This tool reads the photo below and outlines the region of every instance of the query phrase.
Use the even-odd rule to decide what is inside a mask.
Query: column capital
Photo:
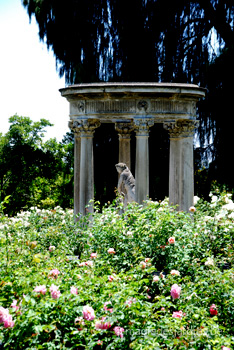
[[[189,137],[193,137],[195,129],[199,126],[199,121],[195,120],[192,120],[180,119],[174,122],[165,122],[163,125],[164,129],[165,129],[169,132],[170,138]]]
[[[149,128],[154,125],[154,119],[150,118],[134,118],[134,128],[136,132],[136,136],[149,136]]]
[[[134,130],[134,126],[133,123],[130,123],[118,122],[116,123],[115,124],[115,129],[118,133],[120,139],[130,139],[131,132]]]
[[[78,119],[69,121],[68,125],[71,130],[76,134],[79,134],[79,136],[92,136],[96,128],[100,126],[101,124],[101,122],[99,120],[95,119],[90,119],[87,118],[83,119]]]

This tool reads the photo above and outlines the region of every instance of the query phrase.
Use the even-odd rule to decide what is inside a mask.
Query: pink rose
[[[52,252],[56,249],[56,247],[52,245],[53,246],[49,246],[49,251]]]
[[[115,328],[114,326],[114,330],[115,334],[121,338],[123,338],[123,336],[124,328],[117,326]]]
[[[53,283],[50,288],[51,296],[53,299],[57,299],[59,298],[61,294],[59,290],[59,287],[54,285]]]
[[[2,307],[0,307],[0,323],[3,323],[4,321],[7,317],[9,313],[8,309],[6,309]]]
[[[95,328],[98,329],[105,330],[110,328],[111,326],[110,322],[105,322],[106,317],[102,317],[102,320],[101,321],[97,321],[95,324]]]
[[[170,237],[168,240],[168,241],[170,244],[174,244],[175,242],[175,237]]]
[[[232,350],[230,348],[223,346],[221,346],[221,349],[224,350]]]
[[[108,275],[108,281],[112,282],[114,280],[114,276],[110,275],[109,277]]]
[[[17,304],[17,300],[13,300],[12,305],[11,303],[11,308],[12,308],[16,310],[20,309],[19,308],[19,306]]]
[[[33,291],[39,293],[43,294],[44,296],[46,292],[46,286],[45,285],[41,285],[36,287],[35,288]]]
[[[153,282],[158,282],[160,278],[158,277],[160,276],[155,275],[153,278]]]
[[[6,328],[12,328],[14,325],[14,320],[13,322],[12,317],[9,313],[4,320],[3,322],[3,326]]]
[[[107,305],[111,305],[111,303],[109,302],[105,302],[104,305],[104,309],[105,311],[109,311],[111,314],[113,312],[113,308],[107,308],[106,304]]]
[[[76,295],[78,294],[78,289],[76,287],[72,286],[70,289],[71,294]]]
[[[178,299],[180,297],[181,287],[180,288],[177,284],[173,284],[175,285],[172,285],[171,290],[171,295],[173,299]]]
[[[90,255],[91,259],[93,259],[97,258],[97,253],[91,253],[91,257]]]
[[[2,307],[0,307],[0,323],[3,323],[4,328],[12,328],[14,325],[14,320],[13,322],[12,317],[9,313],[9,310]]]
[[[93,308],[87,305],[83,307],[83,318],[90,321],[94,319],[95,318],[95,314]]]
[[[109,254],[115,254],[115,250],[113,248],[109,248],[108,251]]]
[[[61,272],[57,269],[52,269],[49,273],[49,275],[51,275],[55,278],[57,278],[60,273]]]
[[[172,317],[176,318],[180,318],[181,319],[185,314],[184,315],[182,311],[176,311],[178,312],[173,312]]]

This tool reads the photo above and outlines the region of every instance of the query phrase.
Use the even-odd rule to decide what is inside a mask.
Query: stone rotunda
[[[114,123],[116,131],[119,136],[119,162],[127,163],[128,167],[131,163],[130,154],[130,143],[131,133],[135,133],[136,141],[135,175],[136,185],[136,202],[141,203],[149,197],[149,142],[150,128],[156,123],[163,123],[163,127],[167,130],[170,138],[169,173],[169,200],[171,204],[178,205],[179,210],[188,211],[189,207],[193,205],[194,187],[193,162],[193,138],[195,130],[199,123],[196,119],[196,102],[205,96],[205,89],[193,84],[163,83],[92,83],[85,84],[73,85],[60,89],[61,95],[68,100],[70,107],[70,116],[69,127],[74,133],[75,138],[74,155],[74,215],[80,213],[84,215],[88,212],[92,212],[92,205],[87,209],[90,200],[94,198],[93,136],[96,128],[101,127],[101,123]]]

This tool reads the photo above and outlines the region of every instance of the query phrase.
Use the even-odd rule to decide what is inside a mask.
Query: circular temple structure
[[[164,127],[168,131],[170,139],[169,198],[171,204],[177,205],[179,210],[188,210],[193,204],[193,137],[195,129],[198,125],[196,118],[196,104],[200,98],[205,97],[206,89],[193,84],[167,83],[135,83],[94,83],[73,85],[60,89],[61,95],[67,99],[70,105],[70,118],[69,125],[75,136],[74,161],[74,216],[80,213],[85,215],[88,210],[92,212],[92,207],[87,208],[90,200],[94,198],[93,167],[93,136],[95,129],[103,123],[114,123],[119,137],[119,161],[130,165],[130,141],[131,133],[135,130],[136,140],[136,162],[135,166],[136,194],[136,202],[141,203],[148,198],[149,194],[149,152],[148,147],[149,129],[156,123],[163,123]]]

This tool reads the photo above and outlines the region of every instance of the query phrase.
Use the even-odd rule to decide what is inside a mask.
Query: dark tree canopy
[[[230,118],[232,112],[231,99],[232,94],[229,82],[234,80],[234,6],[233,0],[199,0],[195,1],[177,0],[68,0],[22,0],[23,4],[27,10],[30,17],[35,15],[39,28],[39,35],[54,52],[57,66],[60,76],[65,75],[67,84],[86,82],[109,81],[151,81],[195,83],[208,88],[207,99],[199,105],[200,126],[198,135],[200,147],[196,149],[196,164],[199,169],[204,164],[211,163],[207,183],[215,179],[234,187],[234,179],[228,175],[228,154],[231,144],[231,133],[234,125],[234,118]],[[169,152],[163,142],[159,147],[162,152]]]
[[[211,40],[213,33],[217,33],[219,44],[229,47],[233,45],[234,39],[233,25],[234,7],[232,0],[205,0],[191,1],[181,0],[177,1],[169,0],[100,0],[69,0],[65,2],[61,0],[23,0],[23,4],[27,8],[29,16],[35,15],[39,28],[39,34],[41,39],[46,41],[48,47],[53,48],[61,76],[65,74],[67,83],[92,82],[101,80],[126,81],[173,81],[201,83],[205,83],[205,76],[206,65],[212,52]]]

